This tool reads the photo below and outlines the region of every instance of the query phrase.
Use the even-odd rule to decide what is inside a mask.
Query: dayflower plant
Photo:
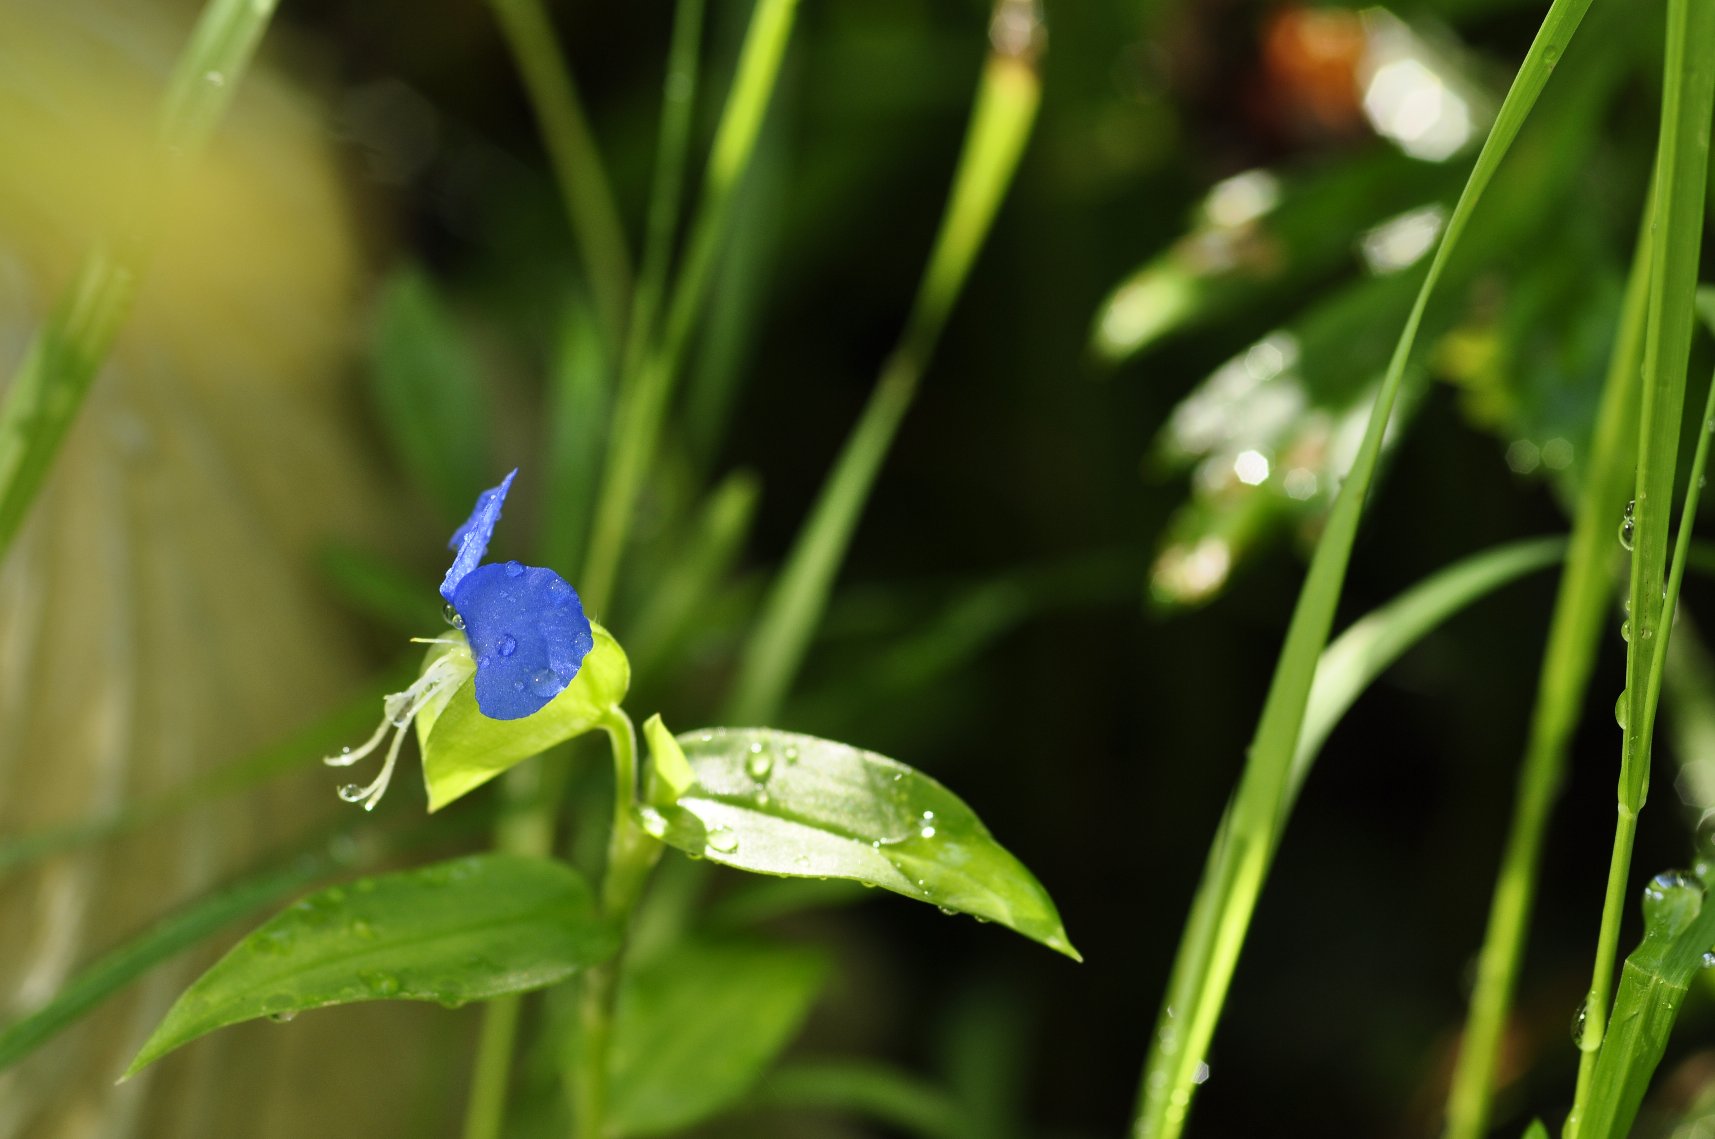
[[[474,697],[481,714],[495,720],[519,720],[537,713],[564,690],[576,676],[595,639],[576,590],[552,569],[513,562],[481,564],[517,472],[515,468],[498,486],[482,491],[468,520],[455,531],[448,545],[456,554],[440,586],[453,636],[419,640],[447,646],[447,651],[432,657],[417,680],[408,689],[385,697],[383,720],[365,744],[324,759],[329,766],[348,766],[368,756],[393,732],[381,773],[367,787],[351,783],[338,789],[341,798],[372,810],[387,789],[408,727],[423,710],[446,700],[474,674]]]
[[[445,807],[520,762],[579,763],[595,749],[543,754],[588,732],[606,735],[614,765],[612,829],[599,889],[567,862],[515,853],[482,854],[328,887],[278,913],[231,950],[182,996],[133,1062],[130,1073],[207,1032],[244,1020],[357,1001],[412,998],[451,1005],[544,987],[586,973],[571,1075],[580,1138],[664,1133],[732,1107],[783,1047],[815,999],[827,971],[820,955],[807,946],[691,942],[634,965],[621,952],[626,929],[659,859],[670,849],[733,869],[769,875],[849,879],[997,923],[1077,959],[1047,892],[1024,866],[996,842],[969,806],[932,778],[890,758],[836,742],[764,728],[713,728],[674,736],[656,715],[644,722],[648,767],[640,771],[636,731],[624,708],[631,668],[615,637],[587,618],[575,589],[550,568],[482,561],[517,471],[481,496],[450,542],[455,557],[440,586],[453,632],[433,639],[417,681],[384,699],[385,717],[368,741],[325,761],[348,766],[387,744],[382,772],[370,785],[341,787],[341,798],[372,808],[387,788],[409,727],[419,738],[430,811]],[[677,1047],[664,1064],[653,1041],[699,1037],[682,1010],[709,1007],[734,1056],[710,1066],[702,1049]],[[626,978],[658,999],[627,1004],[615,997]],[[737,1031],[724,1010],[756,1009]]]

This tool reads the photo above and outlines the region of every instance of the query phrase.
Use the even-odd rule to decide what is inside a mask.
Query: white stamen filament
[[[372,753],[392,730],[394,734],[378,777],[368,786],[349,784],[339,788],[339,797],[348,802],[362,802],[365,810],[373,810],[386,791],[408,730],[416,715],[449,686],[461,683],[469,674],[468,656],[454,652],[445,654],[434,660],[418,679],[404,691],[386,696],[384,700],[384,717],[371,737],[357,749],[343,749],[340,754],[323,758],[324,765],[338,767],[350,766]]]

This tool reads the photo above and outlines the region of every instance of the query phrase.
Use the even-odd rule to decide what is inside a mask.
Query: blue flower
[[[517,470],[512,471],[500,485],[482,493],[468,521],[456,531],[448,546],[457,552],[439,589],[467,637],[476,665],[475,695],[480,711],[493,719],[523,719],[542,708],[572,681],[593,644],[593,633],[576,591],[553,570],[518,563],[480,564]]]
[[[453,647],[434,659],[408,690],[385,697],[383,721],[364,745],[324,759],[330,766],[347,766],[369,755],[396,729],[380,776],[368,786],[346,785],[338,790],[341,797],[371,810],[385,792],[409,724],[424,707],[449,695],[473,673],[476,704],[483,715],[502,721],[533,715],[561,693],[576,675],[593,644],[593,632],[576,591],[554,571],[515,562],[481,564],[516,473],[515,469],[497,486],[481,493],[468,520],[456,530],[448,546],[456,553],[439,589],[454,625],[464,636],[433,640]]]

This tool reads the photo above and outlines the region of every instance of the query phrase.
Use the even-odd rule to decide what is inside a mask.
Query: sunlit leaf
[[[678,736],[698,782],[670,807],[641,809],[642,825],[673,847],[738,869],[771,874],[852,879],[1003,925],[1074,958],[1079,958],[1046,891],[1022,864],[997,843],[969,807],[935,780],[897,761],[839,743],[768,729],[717,729]]]
[[[562,863],[504,854],[487,854],[452,860],[411,871],[363,879],[320,891],[292,905],[246,937],[181,995],[127,1071],[127,1077],[171,1051],[220,1027],[264,1016],[286,1019],[305,1009],[379,999],[432,1000],[449,1006],[544,987],[611,956],[618,946],[615,932],[599,915],[593,893],[578,873]]]
[[[616,640],[602,626],[591,624],[595,642],[571,684],[540,711],[518,720],[496,720],[483,715],[475,703],[474,678],[461,685],[444,705],[426,707],[417,717],[416,726],[432,812],[477,788],[509,768],[556,745],[596,728],[623,699],[630,680],[629,662]]]
[[[746,941],[687,943],[628,972],[619,994],[610,1060],[612,1125],[620,1136],[672,1132],[707,1118],[742,1098],[792,1038],[821,989],[829,968],[823,955],[808,948]]]

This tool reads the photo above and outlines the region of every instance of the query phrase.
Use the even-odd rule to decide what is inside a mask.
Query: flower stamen
[[[379,776],[370,785],[346,784],[337,789],[340,799],[354,803],[361,802],[366,810],[373,810],[387,789],[409,727],[422,709],[468,677],[472,668],[468,652],[452,651],[437,657],[407,689],[384,697],[384,716],[372,736],[356,749],[346,748],[336,755],[324,757],[324,764],[335,767],[349,766],[373,753],[391,731],[393,735]]]

